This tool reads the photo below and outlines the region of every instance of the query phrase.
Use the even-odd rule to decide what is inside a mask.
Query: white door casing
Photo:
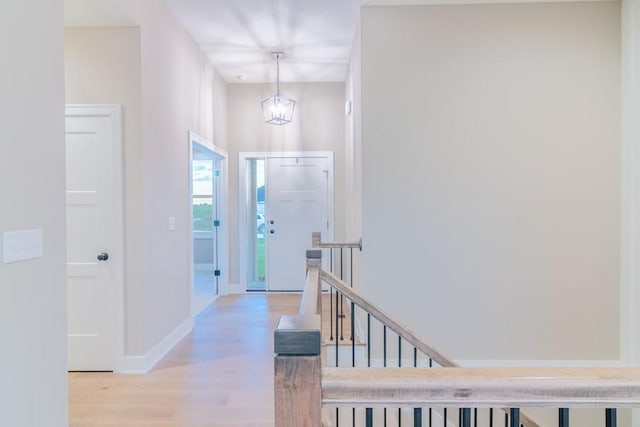
[[[229,260],[228,255],[228,221],[227,217],[228,189],[228,172],[227,163],[228,155],[227,151],[215,145],[192,131],[189,131],[189,157],[193,163],[194,157],[193,144],[198,144],[209,151],[208,159],[214,160],[217,165],[214,172],[213,198],[214,210],[214,218],[220,221],[219,226],[213,228],[214,262],[210,269],[220,270],[221,274],[213,279],[217,281],[217,290],[220,295],[228,293]],[[192,164],[189,171],[190,190],[188,202],[191,210],[191,217],[193,217],[193,178],[192,174],[193,166]],[[189,262],[192,267],[191,272],[190,283],[194,284],[194,245],[191,245]],[[191,298],[192,312],[194,316],[198,314],[194,309],[193,292]],[[190,236],[194,237],[193,223],[189,223]]]
[[[322,232],[322,240],[326,242],[333,241],[334,226],[333,197],[334,192],[333,163],[333,151],[287,151],[283,152],[240,152],[238,158],[240,200],[248,200],[247,171],[249,160],[256,159],[265,159],[266,179],[265,186],[268,199],[270,194],[279,191],[270,188],[268,167],[269,159],[289,159],[293,162],[305,159],[324,159],[327,173],[322,172],[321,178],[316,174],[314,179],[307,182],[322,182],[322,191],[326,196],[326,209],[329,225],[327,229],[324,221],[307,229],[297,228],[295,223],[292,228],[296,230],[296,241],[288,245],[283,243],[286,239],[273,239],[272,236],[288,236],[287,220],[274,218],[274,224],[269,224],[269,207],[267,202],[265,222],[267,241],[267,280],[266,289],[270,291],[299,291],[304,287],[305,273],[305,251],[311,248],[311,232],[316,231]],[[246,202],[241,202],[239,208],[240,227],[239,234],[239,250],[240,286],[237,291],[246,290],[249,278],[248,273],[248,247],[247,242],[249,230],[253,230],[255,226],[255,218],[249,218]],[[281,278],[270,276],[269,269],[282,268],[278,264],[286,259],[291,267],[286,266],[282,267],[283,274]],[[291,278],[289,285],[277,284],[285,275]],[[294,191],[290,186],[291,195],[304,191],[303,186]],[[269,233],[271,225],[275,226],[273,235]],[[289,214],[295,209],[290,207]],[[288,248],[285,252],[279,248]],[[301,210],[309,208],[300,206]],[[298,197],[298,201],[302,202],[302,198]],[[305,205],[312,204],[308,200]],[[270,284],[270,280],[277,282]]]
[[[123,336],[123,272],[124,268],[123,251],[122,161],[121,107],[112,105],[67,105],[66,110],[66,177],[67,211],[68,370],[87,371],[118,371],[124,355]],[[108,254],[108,259],[98,260],[98,255]]]

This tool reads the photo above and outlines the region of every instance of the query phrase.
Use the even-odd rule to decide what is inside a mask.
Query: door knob
[[[275,230],[274,229],[270,229],[270,234],[274,234],[275,232]]]
[[[103,253],[98,254],[97,259],[99,261],[105,261],[109,259],[109,254],[105,252],[101,252]]]

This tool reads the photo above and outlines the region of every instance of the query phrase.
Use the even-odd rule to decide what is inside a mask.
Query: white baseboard
[[[247,290],[244,287],[239,284],[235,284],[229,283],[226,288],[226,290],[225,294],[236,294],[243,293]]]
[[[193,329],[193,320],[190,318],[186,320],[156,345],[144,356],[125,356],[122,370],[117,373],[123,374],[146,374],[183,338]]]

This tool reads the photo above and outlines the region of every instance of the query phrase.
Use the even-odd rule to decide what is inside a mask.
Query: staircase
[[[458,427],[538,427],[543,425],[520,409],[528,407],[557,408],[557,422],[544,425],[569,427],[569,407],[592,407],[601,408],[593,424],[580,424],[581,427],[600,426],[617,427],[617,408],[640,408],[640,368],[527,369],[470,369],[460,367],[451,359],[390,317],[380,308],[368,301],[339,276],[322,268],[322,248],[330,250],[331,267],[335,265],[333,249],[339,248],[342,261],[344,247],[353,250],[361,243],[323,244],[314,232],[313,250],[307,251],[307,278],[298,316],[283,316],[275,332],[275,427],[331,426]],[[330,287],[329,295],[322,291],[324,284]],[[344,277],[342,265],[339,274]]]

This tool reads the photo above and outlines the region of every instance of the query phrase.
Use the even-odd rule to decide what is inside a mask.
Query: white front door
[[[266,192],[265,227],[267,243],[267,286],[269,291],[298,291],[304,289],[305,277],[305,251],[311,247],[311,232],[321,232],[325,241],[331,241],[332,237],[333,222],[331,178],[332,170],[332,161],[327,157],[270,157],[265,159],[266,179]]]
[[[66,170],[67,238],[68,336],[68,369],[84,371],[111,371],[116,369],[117,328],[121,323],[117,298],[122,298],[118,284],[122,273],[122,217],[120,109],[114,106],[96,107],[67,106],[66,111]]]

